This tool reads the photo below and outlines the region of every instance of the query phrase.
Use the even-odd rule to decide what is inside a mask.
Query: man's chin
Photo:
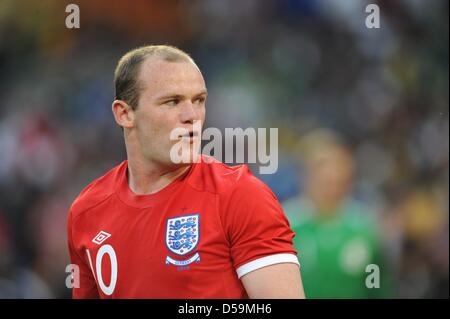
[[[170,156],[168,161],[171,165],[182,166],[190,165],[201,161],[201,154],[198,152],[185,152],[187,153],[182,153],[175,156]]]
[[[201,154],[197,152],[194,153],[186,154],[187,155],[183,154],[181,155],[182,161],[181,165],[182,164],[188,165],[192,164],[197,163],[201,160]]]

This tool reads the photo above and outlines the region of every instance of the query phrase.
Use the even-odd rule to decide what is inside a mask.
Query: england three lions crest
[[[187,215],[168,219],[167,222],[165,239],[166,245],[169,251],[179,256],[184,256],[192,252],[197,246],[200,238],[199,225],[199,214],[195,214],[191,215]],[[199,253],[196,253],[188,259],[179,260],[174,259],[169,256],[166,257],[166,264],[173,264],[179,266],[184,266],[196,261],[200,261],[200,257]]]

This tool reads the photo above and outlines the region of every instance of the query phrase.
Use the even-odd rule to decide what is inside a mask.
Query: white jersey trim
[[[276,254],[260,258],[247,263],[239,267],[236,271],[239,279],[246,274],[255,270],[271,265],[281,263],[292,263],[297,264],[299,267],[300,265],[296,255],[289,253],[284,253],[280,254]]]

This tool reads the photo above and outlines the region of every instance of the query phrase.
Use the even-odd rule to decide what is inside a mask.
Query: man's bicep
[[[242,282],[250,298],[303,298],[303,290],[300,279],[299,264],[292,240],[295,235],[276,197],[267,185],[254,177],[250,176],[239,183],[238,187],[229,196],[224,215],[224,227],[229,238],[231,259],[238,275]]]
[[[249,297],[253,299],[289,299],[287,298],[298,299],[305,298],[300,272],[299,264],[291,263],[279,263],[257,269],[250,272],[240,278]]]
[[[229,239],[231,256],[239,277],[247,272],[249,264],[251,270],[272,264],[287,262],[298,262],[292,240],[294,234],[282,209],[278,201],[275,196],[267,186],[255,178],[251,178],[241,184],[238,189],[230,198],[226,211],[223,215],[225,218],[224,226]],[[254,260],[258,265],[254,268]],[[247,269],[246,271],[242,271],[242,267]],[[264,262],[263,266],[260,262]]]

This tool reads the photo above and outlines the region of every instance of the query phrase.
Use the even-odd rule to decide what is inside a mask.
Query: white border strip
[[[271,265],[281,263],[294,263],[300,266],[299,262],[297,258],[294,254],[288,253],[284,253],[280,254],[276,254],[268,256],[263,257],[252,261],[241,266],[236,270],[238,277],[239,278],[252,271]]]

